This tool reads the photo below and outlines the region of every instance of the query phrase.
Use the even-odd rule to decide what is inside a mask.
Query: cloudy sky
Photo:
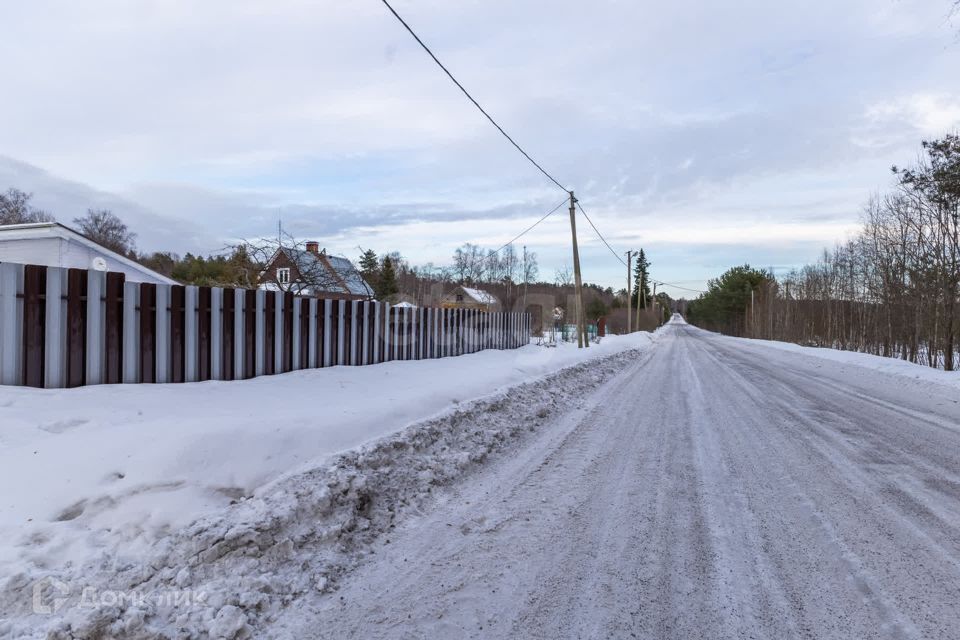
[[[355,258],[359,247],[400,251],[414,263],[446,263],[454,248],[467,241],[496,248],[560,202],[564,195],[509,146],[427,57],[378,0],[140,0],[35,1],[0,3],[4,35],[0,42],[0,186],[34,191],[36,202],[67,223],[90,206],[108,206],[132,224],[141,248],[214,253],[232,239],[273,233],[280,217],[287,232]],[[889,186],[889,165],[914,159],[921,139],[957,129],[960,117],[960,17],[950,18],[950,0],[652,1],[395,0],[394,4],[445,63],[516,139],[577,195],[617,252],[644,247],[651,258],[654,278],[695,287],[734,263],[783,268],[813,260],[822,248],[844,238],[856,228],[861,205],[872,192]],[[540,256],[542,278],[569,262],[569,219],[558,213],[522,240]],[[581,219],[580,230],[584,279],[620,288],[625,271]]]

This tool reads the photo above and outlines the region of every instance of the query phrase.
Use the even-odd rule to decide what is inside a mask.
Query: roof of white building
[[[493,295],[485,291],[479,289],[462,286],[461,288],[465,294],[469,296],[479,303],[484,304],[497,304],[498,302],[497,298]]]
[[[8,225],[0,225],[0,241],[26,241],[56,238],[82,246],[90,251],[110,259],[131,271],[135,271],[161,283],[170,284],[179,284],[178,282],[143,265],[129,258],[104,247],[80,233],[58,222],[39,222]],[[34,259],[36,264],[45,264],[49,266],[71,266],[58,264],[51,265],[49,260],[44,260],[44,256],[38,256]],[[92,269],[97,267],[90,264],[77,265],[76,268]],[[0,254],[0,262],[4,258]]]

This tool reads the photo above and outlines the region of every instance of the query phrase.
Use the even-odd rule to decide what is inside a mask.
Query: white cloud
[[[960,95],[953,95],[946,93],[918,93],[892,100],[879,102],[869,106],[865,114],[869,125],[878,128],[892,125],[905,124],[926,136],[937,136],[960,127]]]

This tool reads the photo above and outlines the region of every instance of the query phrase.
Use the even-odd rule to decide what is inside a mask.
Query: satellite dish
[[[103,257],[97,256],[92,259],[91,264],[92,269],[98,271],[102,272],[107,270],[107,262]]]

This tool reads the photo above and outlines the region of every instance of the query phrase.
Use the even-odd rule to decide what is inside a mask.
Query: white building
[[[46,222],[9,225],[0,225],[0,262],[27,264],[54,267],[116,272],[124,273],[126,281],[160,284],[178,284],[177,282],[128,258],[103,247],[79,233],[59,223]]]

